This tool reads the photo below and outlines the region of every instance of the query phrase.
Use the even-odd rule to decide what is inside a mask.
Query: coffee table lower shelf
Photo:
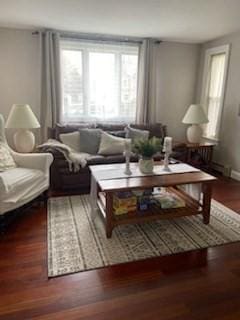
[[[187,216],[202,214],[204,219],[203,220],[205,224],[209,224],[209,214],[207,215],[204,214],[205,212],[202,204],[190,197],[186,196],[185,193],[175,189],[179,196],[181,194],[185,201],[186,205],[185,207],[167,209],[163,209],[153,204],[148,210],[140,211],[136,211],[126,214],[119,215],[115,215],[113,211],[113,198],[111,193],[106,193],[106,197],[100,191],[97,202],[98,206],[106,225],[106,234],[109,239],[112,234],[112,230],[117,226],[127,224],[143,223],[148,222],[155,220],[166,219],[170,219]]]

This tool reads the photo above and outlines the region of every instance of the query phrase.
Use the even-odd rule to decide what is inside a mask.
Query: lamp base
[[[202,136],[202,128],[200,126],[196,124],[192,124],[187,130],[187,139],[189,143],[200,143]]]
[[[15,147],[17,152],[22,153],[28,153],[33,151],[35,144],[35,138],[34,134],[30,131],[25,129],[20,129],[15,133],[14,137],[14,141]]]

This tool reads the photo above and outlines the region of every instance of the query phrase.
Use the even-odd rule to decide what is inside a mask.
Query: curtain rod
[[[46,30],[42,30],[43,33],[47,31],[59,32],[60,36],[72,39],[85,40],[90,40],[109,41],[128,42],[140,44],[143,42],[144,38],[135,37],[119,36],[108,35],[98,34],[84,33],[68,32],[64,31],[52,30],[44,29]],[[162,41],[158,39],[151,38],[156,44],[160,44]],[[38,34],[42,31],[35,31],[31,34],[36,35]]]

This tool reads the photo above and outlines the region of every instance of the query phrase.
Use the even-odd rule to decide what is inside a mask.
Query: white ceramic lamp
[[[40,128],[40,125],[36,117],[28,104],[14,104],[11,110],[6,123],[6,128],[16,128],[18,129],[14,136],[14,142],[16,150],[21,153],[25,153],[33,151],[35,144],[35,138],[34,134],[30,131],[28,129]]]
[[[199,143],[202,137],[202,129],[200,125],[208,122],[208,119],[201,105],[193,104],[188,108],[188,109],[182,121],[182,122],[186,124],[190,124],[192,125],[188,127],[187,132],[187,140],[191,143]]]

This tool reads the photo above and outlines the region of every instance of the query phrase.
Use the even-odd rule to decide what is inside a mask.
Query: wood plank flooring
[[[142,319],[179,320],[193,320],[216,319],[225,320],[240,319],[240,243],[230,244],[218,247],[151,259],[145,261],[126,264],[49,279],[47,275],[46,209],[42,208],[33,208],[20,218],[11,226],[6,234],[0,238],[0,320],[31,319],[54,319],[115,320]],[[240,183],[230,179],[220,179],[214,186],[214,198],[227,206],[240,213]]]

